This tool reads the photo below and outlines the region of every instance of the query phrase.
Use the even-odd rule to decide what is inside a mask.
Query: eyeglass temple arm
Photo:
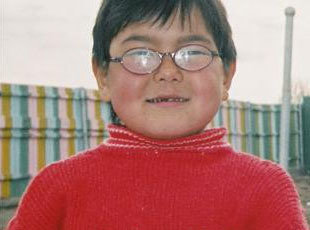
[[[112,62],[122,62],[122,57],[111,57],[109,60]]]
[[[221,53],[214,51],[210,50],[210,51],[212,54],[212,56],[219,56],[220,58],[221,54]]]

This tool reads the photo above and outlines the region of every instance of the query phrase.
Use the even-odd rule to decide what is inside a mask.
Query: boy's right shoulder
[[[105,161],[103,156],[107,148],[103,145],[96,146],[97,147],[80,152],[76,153],[76,154],[68,158],[53,162],[49,164],[45,167],[38,173],[37,177],[46,174],[52,174],[57,177],[59,176],[63,177],[64,176],[70,180],[77,176],[84,175],[88,172],[94,170],[95,168],[103,165]]]

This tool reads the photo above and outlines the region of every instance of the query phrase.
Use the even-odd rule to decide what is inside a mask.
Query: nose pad
[[[164,53],[162,57],[162,61],[158,69],[159,70],[154,73],[154,77],[155,81],[174,81],[179,82],[183,80],[183,75],[179,68],[175,64],[171,53]]]

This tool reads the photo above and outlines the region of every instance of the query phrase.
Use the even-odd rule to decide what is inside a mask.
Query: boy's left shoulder
[[[280,165],[277,163],[267,159],[263,159],[259,157],[249,153],[243,152],[237,152],[235,155],[236,161],[238,161],[237,167],[243,170],[243,172],[248,173],[246,174],[251,175],[255,178],[260,178],[266,182],[269,181],[272,183],[276,181],[279,182],[282,180],[288,181],[292,183],[293,183],[292,179],[288,172]]]

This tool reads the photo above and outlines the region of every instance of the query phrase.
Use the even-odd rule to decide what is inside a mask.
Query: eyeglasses
[[[171,57],[176,66],[177,66],[181,69],[188,71],[198,71],[209,66],[215,57],[220,55],[218,52],[212,51],[205,47],[200,45],[188,45],[180,48],[171,54],[171,52],[163,53],[151,49],[145,48],[137,48],[131,49],[127,51],[120,57],[111,57],[110,62],[121,63],[124,68],[130,72],[135,74],[142,75],[150,74],[151,73],[158,69],[162,62],[163,57],[167,55]]]

